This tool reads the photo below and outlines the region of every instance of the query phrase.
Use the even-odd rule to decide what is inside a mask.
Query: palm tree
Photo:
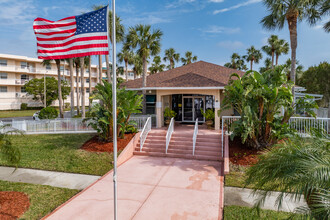
[[[63,115],[63,99],[62,95],[61,80],[62,82],[61,77],[61,71],[60,67],[61,61],[60,59],[56,59],[53,61],[55,61],[57,69],[58,79],[58,96],[59,104],[60,118],[61,118],[65,117]],[[43,60],[42,64],[45,65],[50,65],[51,60]]]
[[[152,74],[164,71],[165,65],[166,64],[161,64],[161,57],[159,56],[155,56],[153,60],[153,62],[151,66],[152,67],[149,67],[150,74]]]
[[[329,0],[324,0],[323,4],[321,6],[321,11],[322,15],[329,15],[330,13],[330,5]],[[330,19],[329,21],[325,23],[323,27],[325,31],[329,33],[330,31]]]
[[[150,55],[154,56],[158,54],[161,50],[160,41],[163,34],[161,30],[157,29],[151,32],[151,25],[144,25],[140,24],[130,28],[127,38],[128,41],[126,47],[138,48],[137,53],[142,59],[143,67],[142,65],[143,72],[142,87],[146,87],[147,83],[147,67],[148,59]],[[147,90],[143,89],[143,114],[146,114],[146,91]]]
[[[271,30],[276,28],[281,29],[284,27],[285,21],[287,21],[290,34],[291,56],[292,63],[291,68],[291,74],[290,78],[293,83],[295,83],[296,58],[297,40],[297,25],[298,21],[303,21],[301,20],[306,19],[311,25],[316,23],[316,21],[320,19],[321,15],[321,11],[318,5],[324,1],[320,0],[288,0],[284,1],[274,0],[263,0],[264,5],[266,6],[270,14],[266,16],[261,20],[262,25],[267,29]],[[292,90],[294,96],[294,86]]]
[[[298,78],[302,75],[304,71],[303,70],[304,67],[301,65],[300,65],[298,60],[296,60],[296,68],[295,70],[296,74],[296,78]],[[291,72],[290,68],[292,64],[291,61],[290,57],[289,59],[286,60],[285,64],[282,65],[286,68],[287,68],[287,73],[288,75],[287,76],[289,80],[291,73]]]
[[[268,45],[263,46],[262,49],[266,54],[271,56],[271,66],[273,69],[274,65],[274,60],[275,52],[277,49],[279,40],[277,35],[272,35],[268,38],[267,43],[268,41]]]
[[[276,58],[276,65],[278,65],[278,60],[280,55],[284,54],[288,54],[289,50],[289,46],[288,41],[287,43],[284,39],[280,39],[282,40],[279,40],[278,45],[275,52]]]
[[[261,73],[262,73],[273,68],[271,59],[270,58],[266,58],[264,62],[265,66],[260,68],[259,71]]]
[[[247,62],[250,62],[250,70],[254,69],[253,68],[253,63],[259,63],[260,59],[262,59],[262,53],[260,52],[261,51],[254,48],[256,47],[252,46],[251,47],[247,49],[247,55],[243,56],[244,60],[245,58]]]
[[[226,67],[235,69],[240,70],[247,70],[247,68],[244,62],[244,59],[240,58],[242,57],[236,53],[233,53],[231,57],[231,62],[226,63],[224,66]]]
[[[185,54],[185,58],[183,58],[182,56],[181,61],[183,64],[184,65],[190,64],[191,63],[197,61],[197,56],[193,56],[191,51],[187,51]]]
[[[143,65],[141,57],[139,55],[135,55],[133,58],[133,65],[134,79],[136,79],[136,76],[140,76],[141,75],[143,71],[143,67],[142,67]]]
[[[175,62],[179,62],[180,56],[180,54],[176,52],[174,48],[170,48],[165,50],[165,57],[162,59],[166,62],[167,61],[171,62],[170,63],[169,69],[173,69],[175,66]]]
[[[79,58],[73,58],[74,66],[75,64],[76,74],[76,92],[77,94],[76,99],[77,115],[81,114],[80,113],[80,94],[81,90],[80,92],[79,81],[80,81],[79,77],[79,73],[80,63]]]
[[[71,101],[70,99],[71,107],[71,117],[75,116],[74,115],[74,92],[75,94],[74,88],[74,84],[73,63],[73,58],[69,58],[69,63],[70,79],[70,97]]]
[[[127,47],[123,47],[120,53],[119,52],[117,56],[119,61],[120,62],[124,62],[125,64],[125,73],[126,81],[128,81],[128,65],[132,65],[133,63],[133,59],[134,55],[133,51],[129,50]]]

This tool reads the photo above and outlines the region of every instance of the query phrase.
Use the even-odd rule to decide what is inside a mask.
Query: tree
[[[284,54],[288,54],[289,50],[289,46],[288,41],[287,43],[284,39],[280,39],[278,42],[278,44],[275,52],[276,58],[276,65],[278,65],[278,60],[280,55]]]
[[[191,51],[187,51],[185,54],[185,55],[186,56],[181,58],[181,63],[182,61],[183,65],[186,65],[191,63],[197,61],[198,57],[197,59],[197,56],[193,56]]]
[[[290,79],[291,71],[291,60],[290,58],[286,60],[285,64],[282,65],[287,69],[287,75],[288,79]],[[300,61],[296,60],[296,78],[300,77],[303,73],[303,66],[299,64],[299,62]]]
[[[3,158],[7,161],[17,166],[21,158],[21,153],[18,147],[17,146],[12,144],[12,138],[14,138],[17,134],[21,135],[23,134],[21,131],[11,127],[8,125],[4,125],[1,121],[0,123],[0,153]]]
[[[133,51],[129,50],[127,47],[123,47],[120,53],[117,54],[119,62],[124,62],[125,64],[125,73],[126,81],[128,81],[128,65],[132,65],[133,63],[133,59],[134,55]]]
[[[236,53],[233,53],[231,57],[231,62],[229,62],[224,65],[226,67],[235,69],[239,70],[243,70],[243,71],[247,70],[247,68],[244,62],[244,59],[240,58],[242,57]]]
[[[82,100],[82,118],[85,118],[85,85],[84,87],[85,83],[85,77],[84,79],[85,67],[84,58],[88,58],[86,57],[79,57],[81,73],[81,84]]]
[[[165,62],[168,61],[170,62],[169,69],[173,69],[175,66],[175,62],[179,62],[180,56],[180,54],[176,52],[174,48],[170,48],[165,50],[165,55],[163,59]]]
[[[143,74],[142,83],[142,87],[146,87],[147,83],[147,66],[148,60],[150,56],[155,56],[160,53],[161,48],[160,41],[163,34],[161,30],[157,29],[151,32],[151,25],[144,25],[140,24],[130,28],[127,38],[127,43],[126,47],[130,47],[134,49],[137,48],[137,53],[142,59],[142,70],[143,68],[142,76]],[[143,114],[146,114],[146,91],[147,90],[143,89]]]
[[[291,73],[290,80],[295,84],[296,57],[297,41],[297,22],[305,19],[311,25],[316,23],[321,17],[321,11],[319,5],[322,0],[289,0],[285,1],[273,0],[262,0],[267,9],[270,15],[265,16],[261,21],[262,25],[267,29],[273,30],[276,29],[283,29],[286,20],[287,21],[290,34],[291,58],[292,62],[291,69]],[[294,96],[294,87],[292,92]]]
[[[262,53],[260,52],[261,51],[254,48],[256,47],[252,46],[251,47],[247,49],[247,55],[243,56],[244,60],[245,58],[247,62],[250,62],[250,70],[252,70],[253,64],[253,63],[257,63],[258,64],[260,60],[261,58],[262,60]]]
[[[256,208],[264,203],[266,197],[273,191],[280,191],[276,201],[279,208],[282,206],[284,197],[294,200],[298,200],[304,198],[308,207],[299,207],[294,211],[305,214],[311,217],[310,219],[330,219],[330,209],[329,205],[330,201],[330,183],[329,179],[330,173],[330,144],[328,140],[317,138],[293,138],[295,139],[285,141],[283,144],[279,145],[275,148],[260,155],[257,163],[248,169],[247,173],[246,185],[251,184],[257,189],[261,189],[264,191],[254,190],[254,192],[260,192],[260,196],[256,202]],[[284,195],[289,192],[291,195],[287,197]]]
[[[79,84],[81,79],[81,76],[79,79],[79,73],[80,63],[79,58],[73,58],[74,66],[75,64],[76,74],[76,92],[77,94],[76,99],[77,105],[76,103],[77,109],[77,115],[81,114],[80,113],[80,94],[81,92]]]
[[[225,97],[223,101],[223,106],[222,111],[233,107],[241,117],[241,118],[233,123],[231,129],[233,132],[231,138],[236,136],[240,137],[243,143],[247,142],[248,145],[254,148],[259,149],[267,148],[272,146],[280,140],[287,137],[287,135],[293,132],[289,127],[288,122],[290,118],[294,113],[295,108],[298,111],[302,109],[310,115],[315,116],[313,109],[318,106],[312,101],[310,102],[303,98],[299,99],[293,107],[292,105],[293,95],[291,90],[293,85],[288,81],[287,76],[286,67],[278,66],[273,69],[260,73],[253,71],[248,71],[241,77],[237,74],[232,74],[230,78],[229,83],[225,88]],[[306,98],[311,98],[307,96]]]
[[[268,38],[267,43],[268,41],[268,45],[263,46],[262,49],[266,54],[271,56],[271,66],[273,69],[274,65],[274,60],[275,52],[277,49],[279,45],[279,40],[277,35],[272,35]]]
[[[322,5],[321,6],[321,11],[322,15],[326,15],[325,16],[330,14],[330,4],[329,0],[324,0]],[[330,31],[330,19],[329,21],[325,23],[323,27],[325,31],[329,33]]]
[[[74,81],[73,64],[73,58],[69,58],[69,63],[70,79],[70,95],[71,111],[71,117],[75,116],[74,115],[74,92],[75,94],[74,87]]]
[[[310,67],[299,76],[297,76],[297,84],[306,88],[307,92],[312,93],[322,94],[323,98],[320,104],[321,106],[330,108],[330,64],[327,62],[323,62],[319,64],[320,65]]]
[[[134,79],[136,79],[136,76],[140,76],[142,74],[143,70],[142,66],[143,66],[142,60],[140,56],[139,55],[135,55],[133,58],[133,63]]]
[[[261,73],[262,73],[273,68],[272,66],[272,62],[270,58],[266,58],[264,62],[265,66],[260,68],[259,71]]]
[[[33,100],[41,101],[44,105],[44,78],[35,78],[30,80],[23,86],[28,94],[33,96]],[[58,81],[53,77],[46,77],[46,106],[48,106],[52,104],[57,98],[58,100],[58,85],[57,87]],[[70,94],[70,88],[65,80],[61,82],[62,98],[64,98]]]
[[[152,67],[149,67],[150,74],[152,74],[164,71],[165,67],[165,65],[163,64],[161,64],[161,57],[159,56],[155,56],[153,60],[153,62],[151,66]]]

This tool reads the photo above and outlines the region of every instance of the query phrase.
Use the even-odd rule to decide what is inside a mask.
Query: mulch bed
[[[92,152],[107,152],[112,153],[113,151],[113,143],[111,142],[103,142],[99,140],[98,136],[94,136],[89,140],[84,143],[81,148],[81,149]],[[117,141],[117,147],[118,151],[119,151],[125,148],[130,141],[134,136],[136,134],[131,134],[125,134],[125,139],[122,139],[118,138]]]
[[[261,151],[254,149],[250,147],[245,144],[242,144],[241,139],[235,137],[233,141],[229,140],[229,158],[230,162],[234,164],[239,165],[247,166],[255,164],[258,160],[258,155],[260,155]]]
[[[0,194],[0,219],[3,220],[13,220],[17,219],[29,208],[30,204],[28,196],[25,193],[12,191],[1,191]]]

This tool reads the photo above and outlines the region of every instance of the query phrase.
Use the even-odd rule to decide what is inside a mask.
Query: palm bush
[[[7,161],[15,165],[17,165],[20,160],[21,156],[21,154],[19,150],[16,146],[12,144],[12,142],[11,138],[14,137],[13,134],[22,134],[22,132],[9,126],[10,125],[4,125],[1,121],[0,124],[0,155]]]
[[[91,107],[90,116],[88,120],[90,126],[97,130],[99,136],[101,140],[111,142],[113,139],[113,118],[112,103],[113,105],[112,96],[112,84],[108,83],[109,82],[103,80],[103,85],[98,83],[95,87],[95,92],[91,95],[91,99],[98,100],[100,101]],[[142,96],[137,94],[135,91],[129,91],[123,88],[117,88],[117,113],[116,111],[118,126],[119,136],[124,139],[124,134],[129,131],[137,131],[133,127],[134,123],[129,121],[131,114],[140,113],[140,109],[142,108]]]
[[[293,106],[292,84],[286,77],[287,70],[283,66],[278,66],[273,69],[261,73],[254,71],[248,71],[241,77],[237,74],[232,74],[230,78],[228,86],[225,87],[225,97],[222,109],[234,108],[242,117],[233,123],[231,129],[233,130],[232,137],[240,136],[243,143],[247,142],[248,145],[257,149],[269,147],[276,143],[281,139],[286,138],[288,134],[293,132],[287,123],[295,111],[302,109],[309,114],[315,116],[313,109],[317,107],[316,103],[303,98],[299,99]],[[307,96],[305,98],[311,98]]]
[[[58,117],[58,112],[55,107],[48,106],[48,107],[41,109],[38,117],[41,119],[54,119]]]
[[[256,189],[263,188],[264,192],[260,192],[260,196],[255,205],[258,207],[263,204],[267,195],[272,191],[280,191],[277,201],[278,208],[280,208],[286,192],[290,192],[290,199],[295,200],[299,199],[303,196],[306,201],[308,207],[299,207],[296,211],[310,216],[316,219],[330,219],[330,178],[330,143],[328,139],[317,138],[303,139],[297,137],[289,140],[267,152],[259,156],[259,161],[253,166],[248,169],[247,174],[246,185],[253,183]],[[256,194],[259,190],[254,190]]]

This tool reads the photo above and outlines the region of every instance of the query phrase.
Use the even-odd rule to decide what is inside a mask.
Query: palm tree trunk
[[[102,56],[100,55],[98,55],[99,63],[99,74],[98,83],[102,83]]]
[[[172,70],[174,67],[174,61],[172,60],[170,60],[170,65]]]
[[[252,70],[253,64],[253,60],[251,60],[250,63],[250,70]]]
[[[147,61],[146,57],[143,57],[143,72],[142,87],[146,87],[147,83]],[[142,112],[145,116],[146,112],[146,90],[144,89],[142,90],[143,96],[143,107]]]
[[[276,54],[276,67],[278,64],[279,54]]]
[[[63,118],[63,101],[62,97],[61,84],[61,77],[60,64],[60,60],[56,59],[55,61],[56,63],[58,75],[58,94],[59,104],[60,118]]]
[[[79,66],[77,62],[76,64],[76,94],[77,92],[76,100],[77,104],[76,102],[77,108],[77,115],[81,114],[80,113],[80,103],[79,99],[80,101],[79,92],[80,94],[79,89]]]
[[[84,58],[85,57],[80,57],[80,61],[81,75],[81,83],[82,99],[82,118],[85,118],[85,86],[84,88],[85,84],[84,71],[85,71]]]
[[[69,58],[69,62],[70,78],[70,90],[71,112],[71,117],[75,116],[74,115],[74,92],[75,94],[74,87],[74,83],[73,70],[74,72],[73,67],[73,59],[71,58]]]
[[[274,67],[274,51],[272,51],[272,70]]]
[[[108,82],[111,83],[111,78],[109,64],[109,55],[105,55],[106,63],[107,70],[107,74]],[[115,68],[114,66],[113,68]]]
[[[287,18],[290,34],[291,55],[291,70],[290,79],[294,84],[292,91],[293,97],[294,97],[292,105],[294,105],[295,101],[295,83],[296,65],[296,58],[297,40],[297,19],[298,13],[296,14],[287,16]]]
[[[88,65],[89,71],[89,97],[90,97],[92,85],[92,81],[91,66],[91,56],[89,56],[89,67]],[[91,99],[89,99],[89,112],[91,109]]]
[[[126,81],[128,81],[128,60],[125,60],[125,69]]]

